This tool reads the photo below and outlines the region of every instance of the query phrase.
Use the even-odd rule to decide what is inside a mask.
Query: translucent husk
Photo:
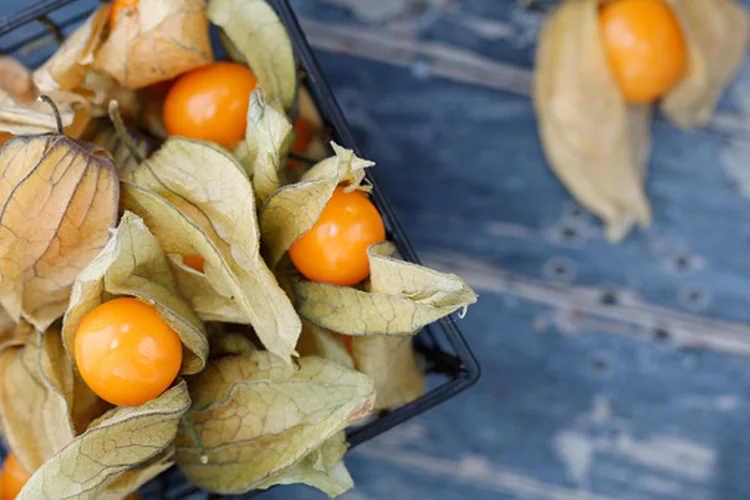
[[[630,106],[624,101],[609,67],[599,31],[598,0],[568,0],[559,7],[543,27],[539,38],[533,94],[543,146],[551,166],[563,183],[580,203],[603,219],[609,241],[618,241],[624,237],[635,222],[645,226],[651,222],[651,210],[643,190],[650,143],[648,129],[650,118],[649,106]]]
[[[601,36],[598,15],[602,0],[565,0],[549,18],[539,36],[533,94],[544,151],[553,170],[576,199],[604,221],[606,238],[616,243],[626,236],[635,222],[646,227],[651,221],[651,211],[644,189],[650,146],[651,104],[631,105],[624,100],[609,66]],[[688,50],[687,69],[682,79],[661,101],[661,110],[675,124],[684,130],[708,123],[719,98],[743,60],[748,38],[748,17],[744,8],[731,0],[668,0],[682,27]]]
[[[669,0],[670,4],[677,15],[688,43],[688,68],[681,82],[666,95],[661,103],[661,110],[676,125],[684,129],[689,129],[708,124],[721,94],[730,82],[743,62],[748,42],[749,24],[748,13],[743,6],[730,0]]]

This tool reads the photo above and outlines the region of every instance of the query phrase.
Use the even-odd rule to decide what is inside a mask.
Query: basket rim
[[[316,103],[333,128],[342,145],[353,150],[359,156],[365,157],[346,119],[316,57],[288,0],[268,0],[275,8],[286,27],[295,48],[295,53],[301,65],[306,71],[311,93],[317,93]],[[436,322],[443,328],[446,337],[462,365],[456,379],[432,391],[427,393],[413,403],[398,408],[398,410],[409,410],[411,406],[444,386],[448,386],[445,391],[440,391],[444,401],[467,389],[476,383],[481,376],[481,369],[478,361],[451,315]],[[385,218],[389,221],[394,239],[400,253],[406,260],[420,264],[419,259],[399,221],[394,209],[383,190],[378,188],[376,174],[371,170],[366,174],[374,189],[371,196]],[[443,402],[439,401],[432,405],[428,405],[424,410]],[[359,436],[356,432],[351,437]],[[456,382],[454,388],[451,382]]]

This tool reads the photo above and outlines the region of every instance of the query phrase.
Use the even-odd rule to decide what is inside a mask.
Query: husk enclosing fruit
[[[534,77],[533,99],[544,151],[553,170],[576,199],[604,221],[606,238],[616,243],[626,236],[635,223],[648,227],[651,220],[651,209],[644,190],[650,147],[650,123],[652,112],[650,104],[632,105],[625,101],[610,68],[602,40],[598,16],[602,0],[566,0],[550,15],[539,36]],[[746,49],[748,34],[748,18],[745,9],[730,0],[713,1],[671,0],[669,3],[681,25],[688,47],[687,71],[680,82],[662,99],[662,108],[666,116],[680,127],[689,128],[706,124],[712,114],[719,96],[739,66]]]
[[[719,97],[735,75],[743,61],[746,52],[750,30],[750,19],[744,6],[732,0],[669,0],[671,5],[679,20],[688,44],[688,67],[683,79],[661,101],[661,110],[674,124],[684,129],[707,125],[713,114]]]
[[[186,428],[181,427],[177,442],[177,462],[191,481],[207,490],[227,494],[244,492],[292,482],[307,482],[333,495],[350,488],[351,480],[340,462],[346,448],[340,432],[350,423],[371,412],[375,397],[373,384],[367,377],[351,369],[318,357],[302,357],[292,366],[268,352],[248,350],[239,354],[220,357],[212,361],[203,372],[189,380],[193,404],[188,414],[205,449],[207,460],[202,459],[202,451]]]
[[[208,32],[208,20],[204,0],[141,0],[137,8],[123,10],[109,36],[99,50],[93,63],[95,70],[109,75],[129,89],[136,89],[173,78],[187,71],[213,62],[213,55]]]
[[[119,187],[111,157],[97,147],[62,136],[62,135],[18,136],[7,142],[0,151],[0,175],[4,179],[0,186],[0,266],[0,304],[16,322],[25,319],[42,332],[65,312],[74,281],[79,272],[95,257],[108,241],[110,229],[116,225],[119,194]]]

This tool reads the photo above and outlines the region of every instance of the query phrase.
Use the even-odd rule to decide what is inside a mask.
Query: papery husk
[[[346,489],[346,482],[331,476],[345,449],[340,433],[351,422],[359,419],[371,411],[375,396],[372,384],[364,375],[318,357],[299,358],[299,366],[291,366],[267,352],[257,351],[239,356],[223,357],[212,361],[203,372],[189,381],[193,405],[188,415],[205,449],[207,461],[201,459],[202,453],[188,429],[183,426],[176,442],[178,464],[190,480],[207,491],[222,493],[239,493],[276,484],[301,481],[331,490],[331,478],[339,485],[334,488]]]
[[[286,176],[284,170],[286,163],[286,156],[294,138],[292,130],[292,125],[284,112],[276,109],[266,103],[264,93],[257,90],[251,93],[247,116],[247,125],[244,143],[245,148],[242,163],[251,179],[259,206],[262,206],[271,195],[286,183]]]
[[[174,449],[173,445],[169,445],[162,452],[140,464],[121,473],[115,480],[108,484],[104,492],[97,496],[95,500],[142,500],[142,497],[138,494],[138,490],[148,482],[174,466]]]
[[[174,276],[157,240],[138,216],[126,211],[111,239],[98,255],[77,275],[63,325],[63,338],[66,349],[71,358],[75,359],[75,336],[80,324],[88,313],[103,303],[120,296],[133,297],[154,307],[165,322],[176,332],[183,344],[183,351],[181,373],[190,374],[201,372],[208,358],[209,345],[203,324],[180,294]]]
[[[298,95],[298,118],[304,119],[311,124],[313,128],[316,132],[321,130],[324,126],[323,120],[312,96],[309,91],[304,85],[300,85]]]
[[[318,356],[328,359],[348,368],[355,368],[354,362],[343,341],[341,336],[307,321],[303,321],[303,328],[297,348],[297,350],[300,356]]]
[[[92,118],[108,117],[108,104],[113,100],[117,101],[120,113],[125,120],[134,120],[137,118],[141,105],[139,101],[137,92],[122,86],[111,76],[93,71],[89,71],[75,91],[85,97],[90,103],[92,107]]]
[[[16,322],[25,319],[42,332],[65,312],[74,281],[79,273],[99,252],[109,239],[109,230],[116,225],[119,195],[119,186],[112,161],[108,154],[92,145],[56,135],[15,137],[0,150],[0,206],[4,207],[0,215],[0,304]]]
[[[651,210],[643,189],[650,146],[649,131],[650,109],[647,105],[629,106],[624,100],[609,66],[600,33],[597,0],[565,0],[546,21],[539,36],[534,77],[533,99],[538,118],[541,139],[548,161],[562,182],[580,203],[603,219],[607,238],[612,242],[621,241],[635,222],[647,227],[651,220]]]
[[[345,432],[340,432],[327,440],[317,449],[313,451],[295,465],[255,485],[254,489],[264,490],[277,485],[306,484],[326,493],[330,498],[334,498],[348,491],[354,487],[354,483],[344,463],[343,457],[348,449]]]
[[[372,245],[368,250],[371,272],[368,291],[356,288],[299,280],[294,283],[295,306],[301,317],[322,328],[352,336],[377,335],[408,337],[426,325],[455,312],[465,309],[477,301],[477,295],[464,280],[454,274],[440,272],[392,257],[392,244],[386,242]]]
[[[731,0],[669,0],[668,2],[677,16],[686,39],[688,52],[687,71],[683,78],[661,101],[661,110],[674,124],[684,129],[690,129],[708,124],[714,112],[718,99],[741,66],[747,50],[750,22],[745,6]]]
[[[123,10],[107,40],[100,49],[94,63],[94,70],[111,75],[122,85],[130,89],[138,89],[159,82],[171,79],[187,71],[214,62],[209,36],[209,26],[204,0],[141,0],[137,8]]]
[[[312,159],[317,160],[324,158],[327,154],[326,142],[324,139],[324,122],[310,93],[305,86],[300,85],[298,95],[298,114],[297,121],[303,120],[310,129],[311,137],[305,149],[297,150],[292,146],[292,150],[296,153]],[[289,160],[290,165],[296,167],[305,167],[299,160]]]
[[[290,362],[301,330],[301,323],[289,299],[260,255],[260,241],[253,188],[244,170],[226,150],[212,144],[173,137],[127,178],[123,185],[123,206],[143,217],[170,257],[181,291],[204,321],[221,321],[252,325],[259,338],[268,350]],[[203,273],[184,265],[182,257],[196,254],[204,259]]]
[[[210,341],[211,349],[211,359],[227,356],[238,356],[252,353],[258,350],[250,339],[244,334],[237,332],[222,332],[211,337]]]
[[[334,156],[324,159],[305,173],[299,182],[283,186],[268,197],[260,213],[260,227],[264,244],[266,245],[269,264],[272,268],[276,267],[292,244],[313,227],[337,187],[342,184],[349,191],[360,188],[365,178],[365,169],[374,166],[373,162],[360,158],[352,150],[344,148],[333,142]]]
[[[22,345],[7,343],[0,350],[0,414],[2,418],[2,434],[19,463],[28,471],[34,471],[75,437],[72,414],[75,399],[76,377],[72,362],[65,355],[59,330],[50,330],[45,333],[32,331],[25,330],[27,341]]]
[[[33,100],[37,95],[37,90],[34,84],[30,70],[17,60],[10,56],[0,56],[0,89],[20,102],[27,102]]]
[[[179,421],[190,406],[190,399],[185,381],[181,381],[160,396],[140,406],[114,408],[93,422],[85,432],[73,440],[44,463],[30,478],[16,500],[37,500],[41,498],[53,498],[57,500],[91,500],[120,498],[135,490],[146,480],[171,465],[171,452]]]
[[[377,397],[374,411],[395,408],[410,403],[423,395],[426,387],[426,377],[422,366],[419,362],[413,347],[412,337],[392,337],[377,335],[375,336],[358,336],[352,338],[352,354],[357,370],[369,377],[375,385]]]
[[[208,13],[210,20],[222,29],[222,42],[231,58],[248,65],[256,75],[259,85],[265,92],[268,103],[280,102],[285,109],[290,109],[295,104],[297,84],[297,69],[292,44],[285,27],[272,7],[264,0],[209,0]]]
[[[50,107],[47,103],[34,100],[27,102],[22,102],[7,92],[0,90],[0,146],[14,136],[42,134],[56,132],[57,126],[55,117]],[[54,91],[47,94],[58,106],[65,133],[70,138],[77,139],[82,136],[92,116],[91,105],[87,99],[78,94],[71,92]]]
[[[67,38],[53,56],[48,59],[42,66],[35,70],[33,75],[34,81],[40,91],[44,93],[55,91],[72,91],[80,85],[86,76],[89,67],[93,64],[96,53],[104,39],[105,31],[110,10],[110,4],[104,4],[93,13],[89,17],[82,25]]]

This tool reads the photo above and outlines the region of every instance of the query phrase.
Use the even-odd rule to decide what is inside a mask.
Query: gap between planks
[[[602,303],[602,288],[565,285],[544,282],[518,276],[504,271],[491,264],[456,254],[420,252],[420,256],[425,264],[436,269],[458,274],[478,291],[513,295],[525,300],[552,306],[562,311],[573,311],[590,315],[596,318],[617,322],[634,328],[602,328],[598,329],[611,333],[650,339],[655,328],[668,330],[672,342],[686,347],[705,348],[733,355],[750,356],[750,326],[681,312],[671,309],[652,305],[644,301],[630,290],[618,290],[618,303],[611,305]]]

